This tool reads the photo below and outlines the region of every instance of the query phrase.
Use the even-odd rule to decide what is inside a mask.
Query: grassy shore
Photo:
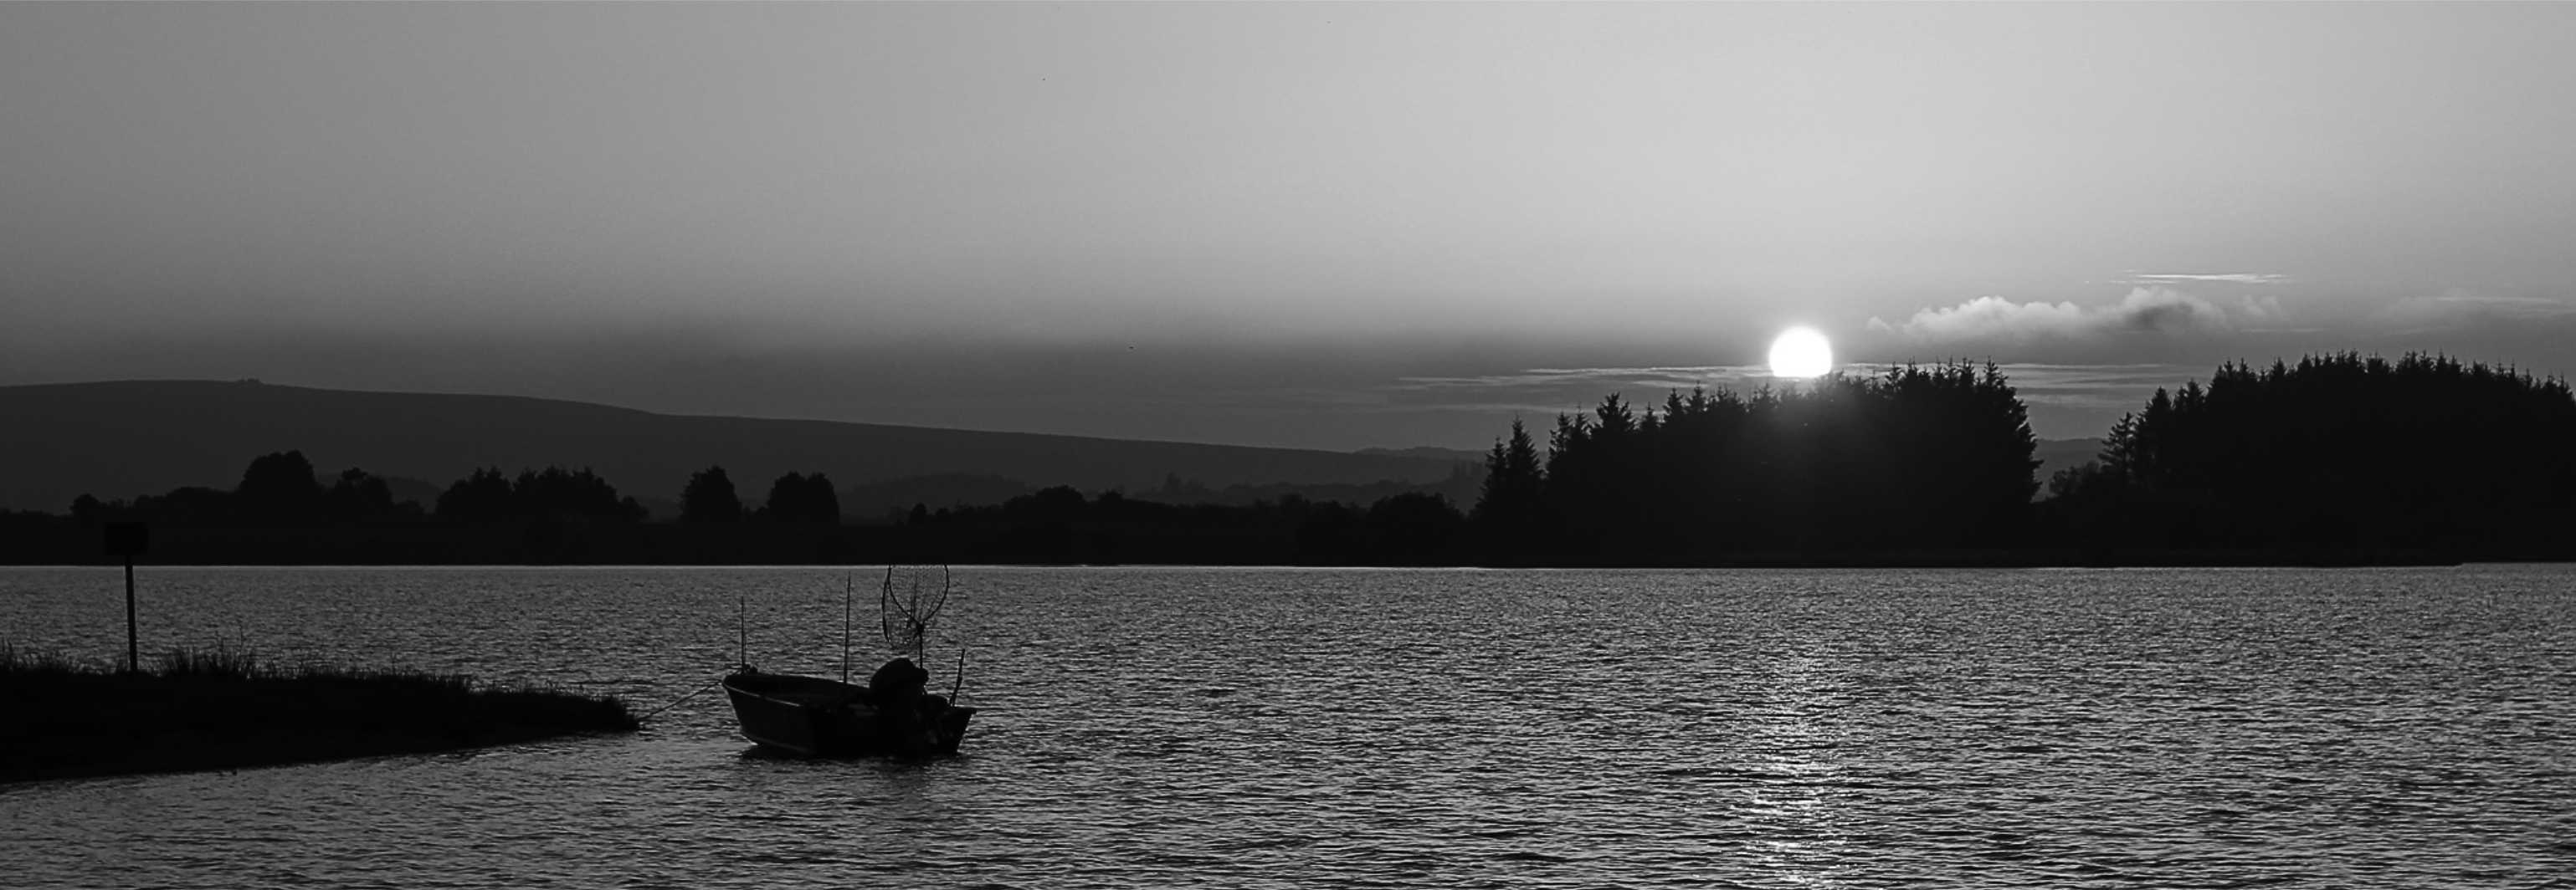
[[[224,769],[392,754],[437,752],[583,733],[633,731],[638,723],[622,701],[554,691],[489,687],[463,676],[262,665],[254,656],[221,650],[173,652],[138,674],[80,663],[0,646],[0,782],[137,773]]]

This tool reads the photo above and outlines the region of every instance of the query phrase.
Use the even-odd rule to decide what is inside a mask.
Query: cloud
[[[1530,392],[1558,391],[1594,399],[1609,392],[1652,392],[1658,395],[1668,390],[1686,390],[1694,387],[1747,389],[1773,380],[1767,365],[1711,365],[1695,366],[1537,368],[1517,372],[1466,376],[1408,376],[1381,388],[1389,391],[1421,393],[1491,390]]]
[[[2046,339],[2089,339],[2138,334],[2186,335],[2236,332],[2242,322],[2273,321],[2282,316],[2277,300],[2246,298],[2233,311],[2191,294],[2164,287],[2137,287],[2113,305],[2088,307],[2069,302],[2016,302],[1997,296],[1978,297],[1956,306],[1924,309],[1895,325],[1873,316],[1867,326],[1870,331],[1901,336],[1918,342],[1951,343],[2004,341],[2018,343]]]
[[[2202,274],[2184,273],[2130,273],[2127,278],[2121,279],[2117,283],[2150,285],[2160,283],[2185,282],[2254,285],[2265,285],[2286,283],[2292,280],[2287,275],[2275,273],[2206,273]]]
[[[2410,297],[2399,300],[2379,312],[2376,320],[2396,333],[2416,333],[2460,330],[2473,327],[2576,321],[2576,302],[2538,297],[2495,296],[2454,289],[2439,295]]]

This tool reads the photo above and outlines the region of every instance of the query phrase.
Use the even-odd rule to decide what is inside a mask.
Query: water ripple
[[[964,697],[986,709],[962,756],[928,763],[811,763],[753,755],[718,695],[682,702],[633,737],[563,740],[462,754],[0,788],[0,843],[13,887],[783,887],[787,886],[1696,887],[2572,887],[2576,846],[2576,572],[2549,566],[2396,571],[1474,572],[972,568],[950,610],[955,638],[973,642]],[[816,570],[151,570],[144,575],[148,645],[245,645],[272,659],[425,668],[619,694],[647,709],[682,699],[736,659],[736,601],[747,604],[751,660],[774,669],[836,673],[841,573]],[[111,572],[0,569],[0,629],[22,643],[105,659],[123,651]]]

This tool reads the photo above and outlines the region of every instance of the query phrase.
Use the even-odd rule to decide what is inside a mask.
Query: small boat
[[[722,681],[734,708],[744,737],[762,746],[807,757],[920,756],[955,753],[977,708],[953,705],[943,696],[919,694],[917,685],[907,694],[877,695],[867,686],[822,678],[762,672],[745,666]],[[882,706],[889,696],[904,703],[892,708]]]
[[[955,753],[977,708],[955,705],[948,697],[926,692],[929,674],[911,658],[899,657],[884,664],[863,685],[850,682],[854,585],[845,582],[842,670],[840,680],[763,672],[743,661],[723,681],[744,736],[762,747],[808,757],[893,755],[911,757]],[[917,574],[908,596],[896,592],[894,567],[889,566],[880,593],[881,630],[890,648],[920,657],[930,624],[945,602],[951,584],[944,567],[937,590],[925,590]],[[738,620],[742,628],[737,655],[748,656],[747,608],[738,600]],[[956,675],[962,686],[965,654],[961,651]]]

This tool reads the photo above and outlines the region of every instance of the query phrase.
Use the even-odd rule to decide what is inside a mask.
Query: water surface
[[[2576,840],[2576,572],[2559,566],[2386,570],[1554,572],[960,568],[933,671],[944,687],[966,642],[965,700],[985,708],[959,757],[927,763],[810,763],[749,756],[720,694],[688,699],[736,660],[738,633],[763,668],[837,674],[845,571],[810,569],[143,569],[145,648],[226,645],[274,660],[424,668],[615,694],[661,713],[638,735],[316,765],[0,786],[0,852],[12,886],[118,887],[869,886],[1052,887],[1742,886],[2572,886]],[[121,582],[112,569],[0,569],[0,637],[103,661],[123,653]],[[859,569],[862,675],[872,666],[873,575]]]

